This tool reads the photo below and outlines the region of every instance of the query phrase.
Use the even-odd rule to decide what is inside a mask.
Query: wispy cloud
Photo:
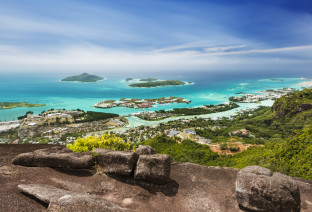
[[[223,52],[203,53],[196,51],[183,51],[161,52],[145,51],[139,52],[123,51],[92,45],[84,45],[80,46],[69,46],[62,48],[57,51],[54,50],[42,52],[36,51],[31,52],[20,49],[7,46],[0,46],[0,58],[1,70],[18,70],[22,69],[33,70],[51,70],[55,71],[72,70],[103,70],[108,71],[112,70],[133,71],[142,71],[155,70],[159,71],[182,70],[203,70],[236,69],[235,67],[243,68],[250,67],[250,65],[261,67],[268,65],[279,65],[279,67],[289,67],[289,64],[296,64],[304,62],[304,60],[292,59],[285,59],[277,57],[276,52],[282,52],[287,53],[290,57],[293,53],[297,54],[303,51],[310,51],[312,46],[303,46],[289,47],[274,49],[257,49],[228,52]],[[231,55],[239,55],[254,54],[262,54],[263,56],[258,56],[254,58],[236,57],[232,58]],[[310,65],[309,59],[305,63]]]
[[[215,52],[214,52],[203,54],[201,55],[214,55],[218,56],[227,55],[236,55],[255,54],[266,54],[282,52],[291,52],[295,51],[312,50],[312,45],[306,45],[304,46],[296,46],[279,48],[261,49],[253,49],[245,50],[245,49],[234,51],[230,51],[224,52],[224,49],[220,48],[221,49],[216,48]],[[236,48],[231,48],[229,47],[225,50],[234,49]],[[243,47],[245,46],[240,46]]]
[[[215,47],[205,48],[204,50],[207,52],[222,52],[230,50],[240,49],[246,47],[246,45],[238,45],[236,46],[227,46]]]

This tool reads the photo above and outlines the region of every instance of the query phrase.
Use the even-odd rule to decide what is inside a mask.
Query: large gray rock
[[[74,194],[70,194],[72,195],[65,195],[60,198],[56,200],[52,200],[49,206],[47,211],[50,212],[87,212],[85,211],[92,212],[108,211],[111,212],[111,211],[118,212],[123,212],[130,211],[117,205],[94,196],[88,195]]]
[[[97,164],[103,168],[103,172],[106,174],[117,175],[125,176],[129,176],[133,173],[135,165],[137,161],[138,155],[132,151],[109,151],[97,149],[94,151],[96,154],[96,160]]]
[[[46,204],[48,204],[53,200],[55,200],[61,198],[62,196],[72,194],[72,192],[65,190],[57,188],[53,186],[41,184],[20,184],[19,186],[18,184],[18,189],[22,192],[29,195],[34,197],[38,199]]]
[[[104,200],[98,197],[90,195],[84,195],[66,190],[57,188],[49,185],[37,184],[22,184],[17,186],[22,192],[26,194],[34,197],[48,205],[48,212],[71,212],[73,211],[78,212],[82,212],[89,211],[87,212],[110,211],[123,212],[128,210],[121,207],[115,204]]]
[[[90,154],[82,153],[78,153],[67,151],[63,149],[52,148],[50,149],[43,149],[28,153],[24,153],[17,156],[13,159],[12,163],[16,165],[29,166],[49,167],[56,168],[62,168],[83,169],[87,169],[91,168],[94,164],[94,158]]]
[[[168,182],[170,178],[170,174],[171,168],[170,159],[169,155],[160,154],[157,154],[153,155],[140,155],[137,164],[134,177],[136,180],[140,180],[160,184]]]
[[[15,165],[28,166],[30,167],[35,166],[34,163],[34,153],[32,152],[28,152],[30,153],[23,153],[16,156],[12,161],[13,164]]]
[[[255,166],[251,166],[243,169],[239,171],[237,176],[236,183],[236,195],[237,201],[240,206],[248,210],[254,211],[289,212],[295,212],[300,211],[300,192],[297,183],[287,176],[279,173],[273,173],[269,170],[261,167]]]
[[[139,146],[136,150],[136,153],[139,155],[143,155],[156,154],[156,150],[150,146],[140,145]]]

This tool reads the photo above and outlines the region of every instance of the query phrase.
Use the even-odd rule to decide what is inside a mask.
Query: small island
[[[279,82],[283,82],[285,80],[281,79],[277,79],[273,78],[275,79],[269,79],[272,81]]]
[[[61,80],[62,81],[67,81],[84,82],[96,82],[100,80],[103,80],[104,78],[94,75],[91,75],[87,73],[83,73],[83,74],[72,76],[67,77]]]
[[[155,87],[166,86],[170,86],[185,85],[186,83],[181,81],[175,80],[165,80],[161,81],[155,81],[140,83],[135,83],[128,85],[132,87],[147,88]]]
[[[47,105],[45,104],[32,104],[25,102],[0,102],[0,108],[1,110],[6,109],[10,109],[20,107],[38,107]]]
[[[114,100],[106,100],[102,102],[97,103],[92,107],[100,108],[104,108],[121,107],[125,107],[137,109],[142,108],[146,108],[157,107],[157,104],[161,105],[164,104],[166,105],[174,103],[182,103],[189,104],[191,101],[178,97],[174,97],[170,96],[169,98],[164,97],[153,99],[138,99],[132,98],[130,99],[122,98],[118,101]]]

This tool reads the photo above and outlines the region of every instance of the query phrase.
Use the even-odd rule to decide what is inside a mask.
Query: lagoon
[[[97,75],[107,79],[93,83],[61,82],[65,75],[59,74],[41,74],[15,75],[6,74],[0,77],[0,89],[1,91],[0,102],[28,102],[34,104],[46,104],[45,106],[33,108],[26,108],[22,107],[5,110],[0,110],[0,121],[16,120],[18,116],[24,115],[28,111],[32,111],[36,114],[51,109],[80,109],[85,110],[114,113],[125,115],[143,111],[142,109],[138,109],[119,107],[106,109],[102,109],[91,107],[96,103],[107,99],[134,98],[156,98],[174,96],[178,96],[193,101],[187,105],[175,103],[168,105],[160,105],[156,108],[152,108],[146,111],[187,107],[196,107],[208,104],[218,104],[227,102],[229,97],[239,92],[254,93],[263,90],[289,87],[301,89],[301,86],[295,85],[304,81],[301,77],[310,77],[303,75],[291,78],[279,78],[276,76],[256,76],[245,74],[232,74],[201,72],[186,72],[184,73],[172,73],[168,74],[153,73],[138,75],[132,75],[128,73],[121,74],[103,73]],[[193,83],[181,86],[146,88],[137,88],[128,86],[131,82],[125,80],[128,76],[136,79],[152,77],[162,80],[179,80]],[[141,125],[151,125],[176,119],[180,119],[182,117],[174,117],[159,121],[147,122],[132,116],[129,117],[130,127]],[[213,114],[201,115],[204,117],[216,117],[233,114],[239,110],[246,108],[252,108],[259,104],[239,104],[242,106],[230,111]],[[280,80],[270,80],[274,78]]]

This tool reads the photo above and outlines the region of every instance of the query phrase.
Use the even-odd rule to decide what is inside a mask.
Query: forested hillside
[[[232,120],[218,121],[225,127],[220,129],[213,130],[209,129],[198,130],[197,132],[202,136],[215,139],[216,141],[228,138],[230,131],[241,128],[245,128],[256,137],[245,137],[244,141],[253,143],[261,141],[264,145],[260,147],[253,147],[245,151],[234,156],[229,155],[227,156],[218,155],[210,150],[209,146],[198,144],[189,140],[185,140],[178,144],[174,138],[169,138],[165,136],[160,136],[144,141],[144,145],[149,145],[155,148],[158,153],[169,154],[173,160],[183,162],[190,162],[208,166],[223,166],[241,168],[251,165],[259,165],[266,168],[292,176],[300,177],[312,180],[312,116],[312,89],[306,89],[296,93],[290,94],[276,100],[272,108],[259,108],[256,113],[250,116],[239,116]]]

